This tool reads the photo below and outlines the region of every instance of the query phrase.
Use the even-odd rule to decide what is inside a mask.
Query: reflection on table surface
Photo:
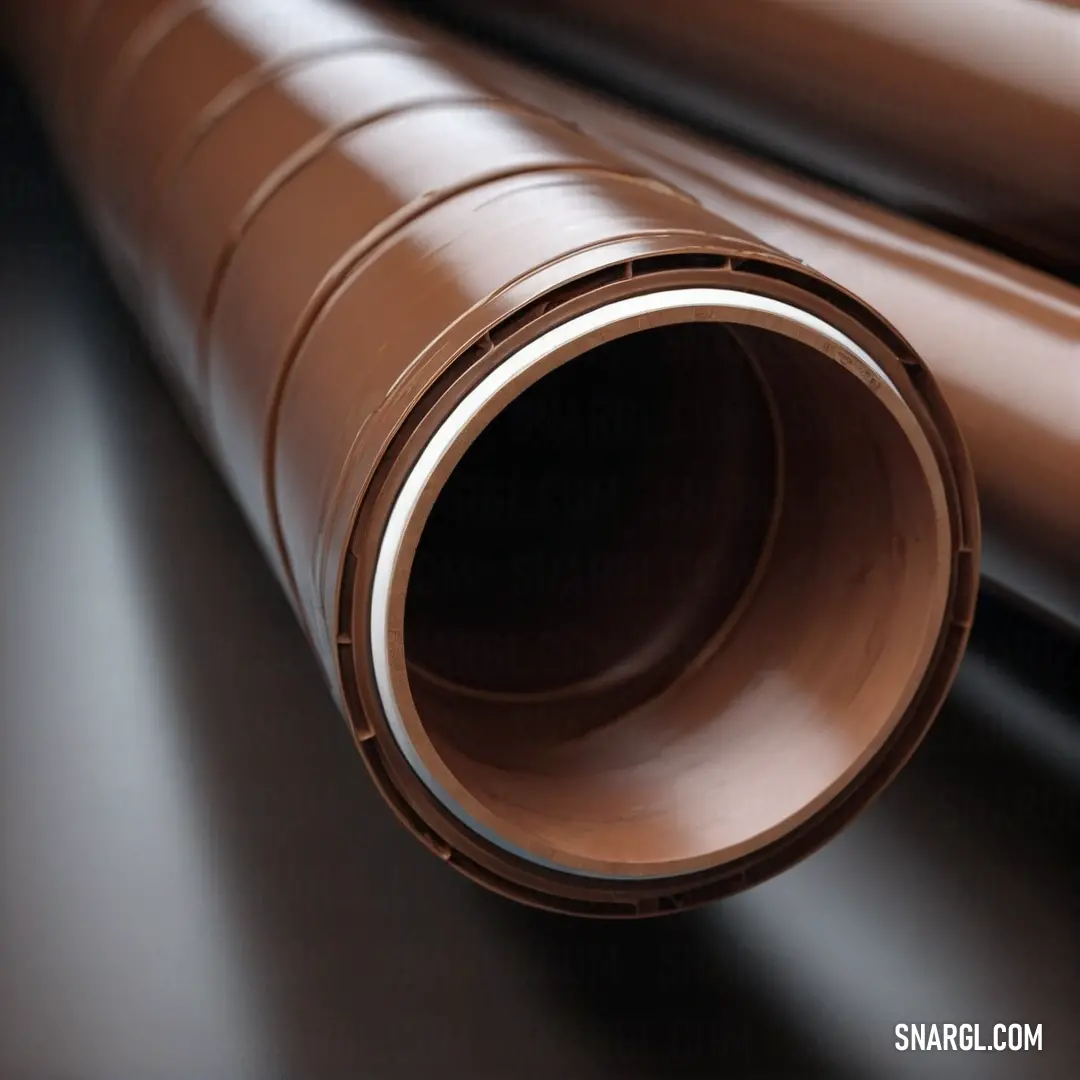
[[[1080,1072],[1080,843],[1080,710],[1075,649],[987,600],[956,692],[929,741],[890,792],[841,838],[782,878],[723,904],[673,919],[621,925],[580,922],[513,907],[449,872],[401,830],[373,792],[285,601],[226,492],[180,419],[86,243],[18,95],[5,83],[0,94],[0,970],[0,1077],[22,1080],[366,1076],[575,1077],[972,1077],[1063,1078]],[[904,1021],[1042,1023],[1042,1054],[903,1054],[893,1050],[893,1025]]]

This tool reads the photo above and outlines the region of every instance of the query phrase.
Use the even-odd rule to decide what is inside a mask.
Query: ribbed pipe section
[[[920,359],[889,325],[852,295],[624,155],[476,74],[474,62],[431,33],[363,6],[319,0],[126,0],[90,8],[80,3],[13,7],[16,48],[115,277],[158,349],[164,367],[290,596],[374,778],[403,821],[453,867],[522,901],[591,915],[652,915],[734,891],[790,864],[834,833],[894,775],[930,725],[966,642],[977,573],[978,524],[970,469],[952,418]]]

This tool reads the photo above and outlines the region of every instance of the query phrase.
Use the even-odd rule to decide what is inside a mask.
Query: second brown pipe
[[[699,199],[703,206],[739,223],[763,239],[803,260],[871,303],[909,338],[935,374],[960,424],[976,471],[984,529],[983,575],[990,586],[1070,632],[1080,634],[1080,288],[935,229],[851,197],[607,99],[489,54],[479,63],[471,47],[466,51],[476,69],[506,92],[543,106]]]
[[[622,88],[634,92],[633,79],[662,83],[673,107],[691,107],[700,119],[758,149],[892,206],[1080,282],[1080,8],[1074,0],[664,0],[426,0],[417,10],[439,10],[553,53],[573,50],[581,63],[619,69]]]

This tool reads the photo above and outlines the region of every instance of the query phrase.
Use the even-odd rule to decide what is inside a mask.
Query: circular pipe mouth
[[[424,446],[395,497],[377,552],[369,609],[372,671],[386,724],[403,757],[434,798],[464,826],[511,855],[548,870],[623,881],[698,873],[765,847],[828,805],[865,769],[905,716],[927,672],[947,613],[952,542],[943,477],[923,429],[892,381],[859,345],[820,318],[782,301],[726,288],[676,288],[609,302],[550,329],[506,358],[458,401]]]

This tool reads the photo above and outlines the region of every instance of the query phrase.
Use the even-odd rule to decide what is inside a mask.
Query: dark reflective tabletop
[[[1080,718],[1076,648],[987,601],[956,692],[925,747],[887,795],[839,840],[780,879],[716,907],[660,921],[612,926],[527,911],[488,895],[444,867],[401,829],[376,797],[283,598],[228,494],[185,427],[89,248],[19,96],[6,82],[0,90],[0,1072],[1,1080],[238,1080],[242,1078],[657,1078],[1069,1078],[1080,1076]],[[1042,1024],[1042,1053],[900,1053],[893,1047],[898,1022]]]

